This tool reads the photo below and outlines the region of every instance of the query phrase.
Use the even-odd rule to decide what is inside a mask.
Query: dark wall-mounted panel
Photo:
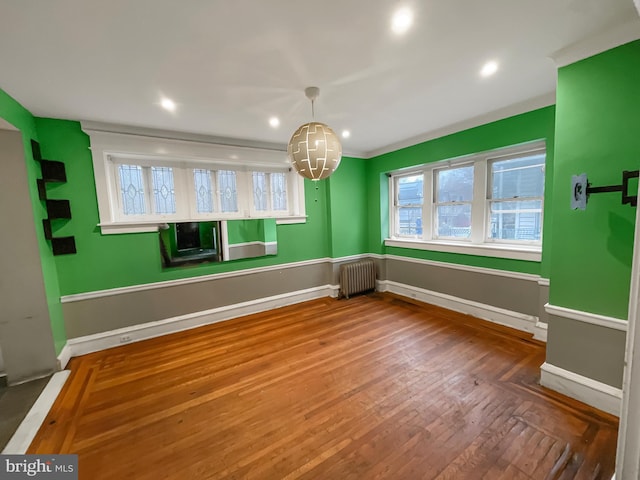
[[[40,161],[43,179],[46,182],[67,182],[66,171],[64,163],[58,161],[46,160],[42,160]]]
[[[51,239],[52,243],[53,251],[53,255],[76,254],[76,249],[75,240],[73,236],[67,237],[60,237]]]
[[[46,206],[49,219],[70,219],[71,217],[70,202],[67,200],[46,200]]]

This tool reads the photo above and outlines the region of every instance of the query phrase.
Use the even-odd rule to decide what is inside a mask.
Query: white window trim
[[[166,222],[266,218],[276,218],[276,224],[305,223],[306,217],[304,179],[291,170],[285,151],[225,145],[188,140],[182,140],[96,130],[83,123],[83,129],[90,137],[95,182],[101,230],[103,234],[150,232],[157,231],[159,226]],[[138,165],[170,165],[183,170],[174,177],[177,191],[179,180],[185,187],[188,182],[187,168],[229,169],[241,173],[237,180],[239,211],[233,214],[218,212],[210,214],[199,214],[188,209],[172,215],[138,218],[119,215],[116,169],[112,160],[122,163],[126,160]],[[252,190],[246,180],[251,181],[250,171],[289,171],[287,188],[289,211],[263,212],[259,215],[252,214],[253,204]],[[242,195],[244,202],[239,201]]]
[[[407,168],[389,173],[389,237],[384,240],[385,246],[451,253],[464,254],[540,262],[542,257],[542,241],[532,242],[523,241],[515,243],[502,240],[487,239],[488,209],[489,202],[487,188],[487,167],[490,161],[517,156],[529,153],[545,152],[545,141],[541,140],[516,146],[497,149],[467,156]],[[474,163],[474,204],[483,204],[483,208],[472,208],[472,227],[471,239],[457,240],[446,238],[438,239],[433,232],[433,214],[434,202],[433,179],[434,171],[440,168],[459,166]],[[396,229],[395,186],[394,179],[400,175],[404,175],[423,174],[423,184],[424,192],[422,236],[394,236],[393,233]]]

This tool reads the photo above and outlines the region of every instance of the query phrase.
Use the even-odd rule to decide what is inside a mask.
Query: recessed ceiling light
[[[161,103],[160,103],[162,107],[163,108],[168,111],[173,112],[176,110],[176,105],[174,101],[166,97],[161,99]]]
[[[350,135],[351,135],[349,130],[343,130],[342,133],[342,137],[345,138],[345,139],[350,137]]]
[[[278,118],[276,117],[272,117],[269,119],[269,123],[271,127],[276,128],[280,125],[280,122]]]
[[[490,61],[486,63],[485,63],[480,72],[480,73],[483,77],[487,77],[493,75],[498,69],[498,63],[495,61]]]
[[[404,7],[395,11],[392,17],[391,26],[393,32],[398,35],[401,35],[407,32],[411,26],[413,22],[413,12],[408,8]]]

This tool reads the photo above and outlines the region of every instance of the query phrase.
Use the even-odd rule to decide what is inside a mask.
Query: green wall
[[[534,262],[400,248],[384,246],[384,240],[388,235],[388,172],[404,168],[457,157],[508,146],[544,139],[547,145],[546,169],[549,173],[553,168],[554,122],[555,106],[550,106],[439,138],[379,156],[369,160],[367,174],[369,212],[368,213],[368,251],[374,253],[386,253],[424,259],[543,275],[548,271],[548,261],[546,252],[547,240],[552,214],[551,181],[548,177],[545,186],[545,207],[543,233],[543,255],[542,262]]]
[[[158,241],[158,233],[145,233],[102,235],[98,226],[99,220],[91,156],[88,136],[82,132],[79,122],[38,118],[36,122],[39,135],[48,155],[64,161],[66,166],[68,181],[56,187],[51,196],[70,199],[73,218],[57,228],[56,233],[60,235],[75,235],[78,254],[55,257],[61,294],[66,295],[237,270],[325,257],[329,256],[328,225],[328,184],[324,181],[314,183],[310,181],[305,181],[305,196],[308,219],[305,224],[277,225],[278,255],[213,264],[204,264],[187,269],[162,269]]]
[[[29,180],[29,193],[31,197],[35,222],[37,240],[39,248],[46,295],[55,346],[56,354],[60,353],[66,342],[66,338],[62,308],[60,301],[60,290],[55,263],[51,248],[44,236],[41,220],[47,216],[44,204],[39,200],[37,188],[36,179],[41,177],[40,167],[34,160],[30,143],[32,139],[37,141],[39,138],[34,117],[23,107],[5,92],[0,89],[0,117],[11,124],[21,132],[24,145],[26,167]],[[42,155],[48,155],[47,150],[43,148]]]
[[[559,69],[558,74],[555,163],[553,174],[555,188],[553,198],[554,206],[550,300],[552,304],[584,311],[626,319],[633,248],[633,242],[636,208],[621,204],[620,193],[604,193],[591,196],[585,211],[570,209],[571,175],[585,173],[593,186],[620,185],[622,170],[637,170],[640,166],[640,41],[636,41]]]
[[[329,190],[329,224],[330,256],[336,258],[359,254],[367,252],[367,179],[366,175],[368,160],[348,157],[344,157],[339,167],[328,180]]]

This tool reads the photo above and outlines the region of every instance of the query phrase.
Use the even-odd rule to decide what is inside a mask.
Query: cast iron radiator
[[[376,270],[374,261],[370,259],[344,264],[340,266],[340,294],[348,299],[350,295],[363,292],[370,290],[375,290]]]

